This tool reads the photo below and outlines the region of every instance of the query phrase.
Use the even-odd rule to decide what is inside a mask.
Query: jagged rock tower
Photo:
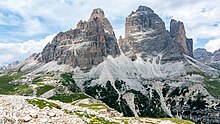
[[[77,67],[77,66],[81,68],[82,70],[86,70],[91,69],[93,65],[97,65],[104,61],[103,57],[107,57],[109,55],[115,57],[121,54],[120,53],[115,35],[112,27],[110,23],[106,17],[105,19],[105,15],[102,9],[98,8],[99,9],[94,9],[88,21],[81,21],[77,24],[77,28],[73,30],[70,30],[66,32],[61,32],[53,39],[51,43],[48,43],[42,52],[42,57],[38,58],[40,59],[38,60],[46,63],[52,61],[57,61],[59,65],[60,64],[67,64],[73,66],[73,68]]]
[[[183,22],[178,21],[178,23],[176,20],[172,19],[170,23],[170,34],[173,39],[180,44],[183,50],[183,53],[189,56],[193,57],[193,40],[190,38],[189,40],[186,36],[185,28]]]
[[[165,29],[165,25],[161,18],[156,14],[154,12],[151,8],[144,6],[139,6],[139,8],[135,11],[137,12],[133,12],[126,18],[125,31],[125,37],[122,42],[121,40],[120,42],[120,46],[125,55],[132,59],[133,61],[137,58],[137,54],[139,54],[142,59],[147,58],[151,56],[154,56],[161,55],[160,58],[163,63],[165,63],[168,61],[173,61],[177,60],[178,61],[184,59],[183,54],[189,55],[192,56],[192,40],[186,38],[183,23],[178,22],[178,24],[174,23],[173,19],[171,22],[171,33]]]

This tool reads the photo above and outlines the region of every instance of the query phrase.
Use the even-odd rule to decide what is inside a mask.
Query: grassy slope
[[[21,77],[21,74],[18,74],[10,76],[8,75],[4,75],[0,77],[0,94],[11,95],[31,95],[33,92],[32,88],[28,85],[24,84],[20,85],[11,83],[10,82],[17,79]]]
[[[49,99],[54,100],[58,100],[65,103],[70,103],[77,100],[81,99],[90,98],[88,96],[83,93],[74,93],[72,94],[57,94],[49,98]]]
[[[219,91],[220,87],[220,81],[217,79],[211,79],[207,77],[204,79],[204,84],[205,84],[207,89],[209,93],[215,97],[220,98],[220,89]]]
[[[54,108],[61,109],[61,107],[57,104],[51,102],[45,101],[47,100],[37,99],[27,99],[27,101],[28,103],[33,105],[36,106],[37,106],[41,109],[46,108],[44,107]]]
[[[38,87],[37,90],[36,95],[39,96],[47,92],[48,91],[49,91],[55,88],[54,86],[48,85],[43,85],[45,86]]]

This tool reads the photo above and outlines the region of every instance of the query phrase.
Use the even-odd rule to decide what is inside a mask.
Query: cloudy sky
[[[124,35],[124,31],[125,17],[133,11],[135,11],[139,5],[143,5],[151,7],[164,21],[166,24],[167,29],[169,29],[169,21],[173,18],[184,22],[187,34],[188,37],[192,37],[194,41],[194,48],[203,47],[212,52],[220,48],[220,0],[166,0],[166,2],[163,0],[91,0],[1,0],[0,3],[0,66],[16,60],[23,60],[33,53],[36,52],[40,52],[47,43],[51,41],[56,34],[61,31],[65,31],[71,28],[75,28],[76,24],[79,20],[87,20],[91,12],[94,8],[101,8],[105,11],[105,15],[108,17],[114,28],[116,36]]]

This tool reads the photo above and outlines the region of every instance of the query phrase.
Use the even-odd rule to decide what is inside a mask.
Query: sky
[[[33,53],[41,52],[45,45],[52,40],[55,35],[61,31],[66,31],[71,28],[74,29],[78,21],[88,19],[91,13],[94,8],[102,8],[113,27],[117,38],[120,35],[124,36],[125,19],[131,12],[136,10],[139,5],[147,6],[153,9],[164,21],[168,30],[171,18],[184,22],[185,27],[186,29],[187,37],[193,38],[194,42],[194,49],[197,48],[203,47],[212,52],[220,48],[220,0],[146,0],[76,0],[1,0],[0,3],[0,66],[17,60],[21,61],[25,59]]]

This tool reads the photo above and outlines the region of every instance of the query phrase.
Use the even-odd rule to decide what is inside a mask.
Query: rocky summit
[[[150,8],[145,6],[139,6],[136,11],[133,11],[127,16],[125,26],[125,37],[120,36],[117,42],[113,28],[104,13],[103,9],[94,9],[88,21],[79,21],[76,29],[58,33],[51,42],[47,44],[41,53],[34,54],[23,62],[0,76],[11,83],[3,86],[13,85],[16,89],[10,89],[14,92],[1,91],[4,88],[0,88],[0,92],[7,94],[13,93],[33,96],[44,97],[62,101],[71,101],[73,106],[75,103],[75,94],[77,94],[77,99],[86,96],[78,93],[80,92],[89,96],[102,102],[126,116],[135,117],[138,121],[138,117],[169,118],[178,118],[190,120],[199,123],[220,123],[220,99],[219,85],[220,79],[220,72],[217,70],[194,59],[198,56],[193,53],[193,40],[187,38],[183,22],[172,19],[170,23],[170,31],[166,30],[164,21]],[[19,90],[18,85],[27,91],[24,93]],[[29,94],[30,86],[35,90]]]
[[[126,18],[125,37],[122,42],[121,40],[120,46],[125,55],[132,59],[133,61],[137,59],[137,53],[139,53],[141,57],[142,58],[146,58],[149,56],[153,56],[162,55],[161,58],[161,62],[162,60],[164,64],[166,61],[180,60],[184,58],[183,53],[192,57],[192,40],[186,38],[183,23],[179,22],[177,22],[172,19],[170,25],[170,32],[165,29],[165,25],[163,21],[151,8],[143,6],[139,6],[139,8],[135,11],[137,12],[133,12]]]
[[[115,57],[121,54],[120,53],[112,26],[111,25],[107,18],[105,18],[105,14],[104,14],[103,10],[98,8],[99,9],[94,9],[88,21],[81,21],[77,24],[77,28],[73,30],[69,30],[65,32],[61,32],[53,39],[51,43],[47,44],[43,51],[41,52],[42,56],[38,59],[39,61],[47,63],[51,61],[57,61],[58,64],[66,64],[70,65],[75,68],[77,66],[85,70],[91,69],[93,65],[97,65],[101,63],[105,59],[102,57],[106,57],[109,55]]]

